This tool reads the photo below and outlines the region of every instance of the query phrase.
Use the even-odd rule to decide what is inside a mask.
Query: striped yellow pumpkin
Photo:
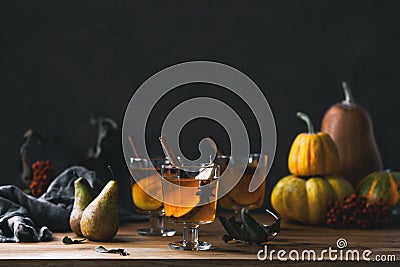
[[[308,133],[301,133],[294,140],[289,153],[288,162],[288,167],[291,174],[301,177],[324,176],[337,174],[340,170],[341,166],[338,149],[329,135],[321,132],[315,134],[310,118],[305,114],[300,112],[296,115],[306,122],[308,127]]]
[[[332,177],[326,177],[322,178],[318,177],[310,178],[306,180],[295,176],[287,176],[278,181],[271,194],[271,203],[274,209],[280,214],[282,218],[303,223],[314,224],[321,224],[325,219],[325,215],[328,209],[329,201],[335,201],[345,196],[350,196],[354,191],[352,185],[346,180],[342,178]]]

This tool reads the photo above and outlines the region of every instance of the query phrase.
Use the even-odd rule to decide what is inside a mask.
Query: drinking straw
[[[176,167],[181,165],[181,163],[178,157],[172,150],[166,137],[167,136],[160,136],[159,139],[161,143],[163,150],[165,154],[169,160],[171,164],[172,165]]]
[[[131,136],[129,136],[128,139],[130,143],[131,149],[132,147],[133,156],[136,158],[140,158],[140,154],[139,156],[138,150],[133,141]]]
[[[142,158],[139,153],[139,151],[136,146],[131,136],[128,136],[128,140],[129,140],[133,155],[133,159],[134,158],[138,159],[138,165],[140,168],[144,168],[145,167],[145,163],[141,160]]]

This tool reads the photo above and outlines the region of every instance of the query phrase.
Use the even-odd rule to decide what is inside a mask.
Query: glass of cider
[[[168,160],[162,158],[158,159],[130,158],[130,162],[131,186],[132,202],[135,210],[140,213],[150,215],[150,225],[148,228],[138,229],[137,231],[139,235],[150,236],[172,236],[177,232],[173,229],[167,228],[164,227],[164,209],[162,201],[162,185],[160,172],[162,164],[169,164]]]
[[[199,225],[212,223],[214,221],[216,214],[219,168],[215,163],[209,163],[198,166],[181,166],[163,165],[161,171],[163,179],[162,185],[163,187],[163,197],[165,215],[171,223],[180,224],[184,224],[183,235],[183,240],[176,242],[169,243],[170,249],[183,250],[207,250],[211,248],[211,243],[204,241],[199,241],[198,236],[198,229]]]
[[[249,154],[246,167],[240,179],[229,192],[218,201],[219,206],[222,208],[233,210],[237,216],[243,207],[246,211],[261,207],[264,201],[265,189],[265,179],[258,188],[252,191],[250,189],[250,184],[254,175],[258,165],[260,165],[258,173],[262,178],[266,177],[267,169],[267,155],[259,154]],[[218,155],[215,162],[221,166],[221,172],[222,176],[230,161],[233,171],[229,174],[233,176],[238,173],[235,171],[236,167],[235,158],[228,156]],[[221,180],[220,186],[230,185],[229,176],[224,178],[224,184]]]

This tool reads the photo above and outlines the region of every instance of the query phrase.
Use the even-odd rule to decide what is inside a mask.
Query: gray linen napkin
[[[0,242],[31,242],[46,241],[50,240],[52,235],[51,231],[69,231],[69,217],[74,201],[74,181],[76,178],[75,172],[80,177],[85,177],[92,187],[96,188],[97,184],[95,172],[87,170],[85,167],[75,166],[69,168],[55,178],[45,193],[41,197],[36,198],[25,193],[16,186],[10,185],[0,186]]]

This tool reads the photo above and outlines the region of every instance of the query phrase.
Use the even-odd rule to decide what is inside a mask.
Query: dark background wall
[[[399,113],[397,107],[400,83],[398,78],[400,58],[400,5],[395,1],[231,1],[128,1],[114,0],[80,1],[48,0],[36,1],[14,0],[0,2],[0,78],[2,126],[0,142],[1,152],[1,167],[0,184],[22,184],[19,179],[18,152],[23,132],[28,128],[55,135],[59,141],[49,149],[34,146],[30,153],[31,159],[52,159],[58,171],[80,160],[94,141],[96,130],[89,124],[90,114],[105,115],[115,120],[121,125],[126,105],[138,86],[155,72],[177,63],[194,60],[210,60],[225,63],[242,71],[252,78],[263,91],[271,106],[276,120],[278,139],[277,151],[274,164],[268,178],[269,191],[278,178],[287,173],[286,160],[290,145],[296,134],[305,130],[305,126],[294,115],[299,109],[311,115],[317,128],[326,109],[332,104],[342,99],[341,80],[347,80],[352,86],[354,96],[370,113],[374,123],[377,141],[386,167],[399,169],[397,121]],[[154,156],[162,152],[157,139],[163,118],[174,105],[193,96],[207,95],[219,98],[235,107],[245,121],[250,133],[253,151],[257,151],[259,143],[254,117],[241,101],[222,89],[206,85],[193,85],[179,88],[159,104],[148,129],[148,148]],[[108,162],[113,166],[117,177],[124,184],[129,184],[128,172],[124,164],[120,142],[120,131],[115,131],[110,138],[97,168],[100,176],[107,177],[104,167]],[[223,146],[227,146],[224,132],[216,125],[204,128],[205,122],[200,120],[198,125],[189,125],[182,134],[183,149],[189,154],[197,155],[192,144],[201,137],[212,134]],[[129,187],[122,187],[122,194],[129,198]]]

